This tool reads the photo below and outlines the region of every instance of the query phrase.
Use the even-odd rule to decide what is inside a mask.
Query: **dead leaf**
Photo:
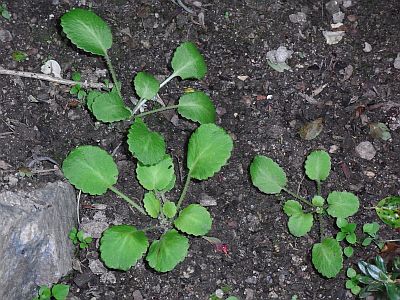
[[[379,122],[377,123],[370,123],[369,125],[370,131],[370,135],[374,138],[378,139],[378,138],[383,140],[386,141],[392,138],[389,130],[387,126],[383,123]]]
[[[305,140],[310,140],[314,139],[322,132],[323,126],[323,119],[322,117],[315,120],[305,124],[299,131],[300,137]]]
[[[354,69],[355,68],[351,65],[348,65],[344,70],[344,79],[343,77],[342,81],[347,81],[352,76]]]
[[[0,160],[0,169],[5,170],[10,169],[12,166],[4,161],[2,160]]]

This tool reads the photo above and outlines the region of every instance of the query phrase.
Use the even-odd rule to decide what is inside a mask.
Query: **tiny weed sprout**
[[[19,62],[25,61],[27,58],[27,54],[25,52],[21,51],[15,51],[12,53],[12,57],[14,61]]]
[[[362,299],[367,298],[372,296],[375,299],[381,299],[396,300],[400,299],[400,257],[395,257],[391,265],[391,272],[388,268],[389,265],[385,263],[385,262],[381,256],[376,256],[373,264],[363,261],[358,262],[358,267],[362,274],[358,274],[353,268],[348,268],[346,274],[349,279],[346,282],[346,288],[350,290],[355,295]]]
[[[343,251],[346,256],[351,256],[353,253],[352,245],[356,244],[357,240],[355,233],[356,224],[352,223],[348,223],[347,218],[355,214],[359,208],[359,200],[354,194],[344,191],[332,191],[325,199],[322,195],[321,190],[321,184],[329,175],[331,168],[331,162],[329,154],[320,150],[311,152],[308,156],[305,163],[305,172],[308,178],[316,182],[317,193],[310,201],[287,188],[288,181],[284,170],[275,162],[270,158],[263,156],[256,156],[253,160],[250,166],[250,173],[253,184],[261,191],[267,194],[279,194],[284,191],[294,198],[286,201],[283,206],[283,211],[288,217],[288,228],[290,233],[296,237],[301,237],[306,235],[311,229],[316,218],[319,222],[320,228],[321,242],[313,245],[312,252],[312,260],[313,264],[319,273],[328,278],[334,277],[339,273],[343,266]],[[335,238],[325,236],[325,225],[324,218],[331,217],[336,218],[336,224],[340,230]],[[346,240],[348,246],[343,249],[339,242]],[[301,206],[305,205],[306,209]]]
[[[41,286],[38,292],[38,296],[32,299],[35,300],[48,300],[53,299],[60,300],[64,300],[67,298],[69,291],[70,287],[69,285],[61,284],[56,284],[50,288],[46,286]]]
[[[68,235],[70,240],[72,241],[74,245],[78,245],[79,244],[80,249],[84,249],[88,248],[93,239],[89,236],[82,230],[78,231],[76,227],[72,228]]]
[[[3,2],[0,6],[0,13],[2,17],[8,20],[12,19],[11,18],[11,15],[7,8],[7,5],[4,3]]]
[[[65,176],[76,188],[91,195],[103,195],[109,190],[124,200],[141,214],[148,216],[150,225],[142,230],[127,224],[112,226],[105,230],[100,241],[100,249],[101,257],[107,267],[120,270],[127,270],[136,264],[144,255],[150,267],[159,272],[166,272],[171,270],[188,255],[189,244],[188,236],[201,237],[208,233],[212,225],[212,218],[206,208],[198,204],[183,205],[191,179],[205,180],[211,177],[227,163],[233,147],[232,139],[223,129],[214,124],[216,115],[215,108],[208,95],[200,91],[195,91],[183,94],[176,105],[165,106],[138,114],[147,102],[156,99],[160,89],[174,78],[189,79],[203,79],[207,70],[204,59],[194,44],[190,42],[183,43],[176,49],[171,62],[173,72],[161,84],[154,76],[147,72],[140,72],[134,77],[133,85],[139,100],[133,109],[124,104],[120,86],[108,52],[112,45],[112,34],[107,24],[93,12],[81,9],[75,9],[62,16],[61,25],[68,38],[80,49],[104,58],[111,74],[113,85],[111,91],[89,91],[86,104],[97,120],[108,123],[125,120],[131,121],[127,139],[128,148],[132,155],[137,160],[136,171],[137,180],[146,191],[140,204],[116,188],[119,170],[111,155],[97,146],[80,146],[70,152],[63,163],[62,169]],[[188,170],[183,188],[177,201],[168,200],[167,194],[174,188],[176,179],[172,156],[167,151],[166,144],[162,135],[151,130],[143,120],[146,115],[176,108],[180,116],[201,124],[190,137],[188,144],[186,166]],[[149,242],[148,231],[154,231],[160,235],[158,239]],[[75,237],[79,240],[77,231]]]
[[[71,95],[75,95],[81,102],[85,102],[87,96],[87,92],[82,88],[80,84],[77,84],[71,87],[73,88],[70,89],[70,93]],[[74,72],[72,75],[72,80],[75,81],[79,82],[81,79],[81,74],[78,72]]]

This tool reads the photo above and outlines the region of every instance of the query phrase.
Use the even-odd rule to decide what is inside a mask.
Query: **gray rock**
[[[368,160],[372,160],[376,154],[376,151],[374,147],[371,142],[367,141],[366,141],[359,143],[355,149],[358,155],[362,158]]]
[[[3,44],[4,43],[12,41],[13,38],[11,33],[9,32],[11,31],[0,29],[0,40]]]
[[[56,282],[70,271],[72,267],[73,246],[68,237],[69,231],[76,223],[76,203],[74,190],[71,185],[61,182],[48,183],[45,187],[30,191],[19,191],[15,192],[7,191],[0,194],[0,256],[2,260],[0,267],[0,299],[32,299],[37,293],[37,286],[51,284]]]

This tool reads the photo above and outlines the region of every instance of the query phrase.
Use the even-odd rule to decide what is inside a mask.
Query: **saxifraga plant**
[[[129,270],[146,252],[146,260],[152,268],[159,272],[166,272],[171,270],[187,256],[189,245],[187,235],[205,236],[211,228],[212,218],[206,208],[198,204],[191,204],[185,207],[184,201],[191,179],[204,180],[210,178],[226,164],[231,154],[233,143],[231,137],[221,128],[214,124],[216,112],[213,103],[204,92],[187,93],[181,96],[177,105],[163,107],[136,115],[140,108],[148,101],[156,97],[160,88],[176,77],[183,79],[202,79],[207,71],[204,59],[193,43],[187,41],[177,48],[171,62],[173,73],[161,83],[148,72],[140,72],[135,76],[134,85],[136,93],[140,98],[135,108],[131,109],[124,104],[119,83],[107,51],[111,48],[112,42],[111,30],[105,22],[93,12],[81,9],[75,9],[62,16],[61,24],[66,35],[78,48],[103,57],[107,63],[114,85],[111,92],[89,91],[86,106],[100,122],[114,122],[124,120],[132,120],[127,139],[129,150],[137,160],[136,175],[139,182],[147,191],[143,199],[143,206],[116,188],[118,169],[111,155],[97,146],[80,146],[71,151],[63,163],[62,170],[67,179],[78,189],[92,195],[102,195],[109,191],[113,192],[142,214],[159,221],[154,227],[151,221],[148,227],[140,230],[133,226],[125,224],[110,227],[104,232],[100,241],[101,257],[107,267],[122,270]],[[142,119],[145,115],[175,108],[180,115],[201,124],[189,139],[186,165],[188,169],[185,182],[179,198],[176,202],[167,199],[167,192],[174,188],[176,179],[172,157],[166,153],[165,141],[161,134],[151,131]],[[161,233],[160,238],[150,243],[145,233],[152,230]]]
[[[356,244],[356,237],[354,233],[355,228],[355,224],[348,223],[346,219],[356,213],[359,208],[359,199],[352,193],[344,191],[332,191],[325,199],[322,194],[321,184],[329,175],[331,168],[331,163],[329,154],[324,151],[320,150],[309,153],[305,163],[305,172],[308,178],[315,181],[317,190],[311,201],[288,189],[287,185],[288,181],[284,170],[275,162],[271,158],[259,155],[255,157],[250,166],[250,173],[253,184],[261,191],[267,194],[279,194],[284,191],[297,200],[288,200],[283,204],[283,209],[288,218],[288,228],[290,233],[297,237],[305,236],[311,229],[314,222],[314,218],[317,218],[320,226],[320,230],[321,242],[313,245],[312,252],[312,261],[317,271],[328,278],[335,277],[343,267],[343,251],[347,256],[351,256],[353,251],[351,245]],[[336,223],[340,230],[336,238],[326,236],[324,219],[330,217],[336,218]],[[339,242],[345,239],[350,245],[343,250],[341,246]],[[302,204],[306,205],[306,209],[303,209]]]

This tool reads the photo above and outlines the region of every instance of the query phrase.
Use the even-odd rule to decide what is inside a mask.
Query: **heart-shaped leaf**
[[[333,191],[328,195],[327,201],[329,205],[327,211],[331,216],[339,218],[346,218],[353,215],[358,211],[359,207],[359,201],[357,197],[353,193],[347,192],[343,192]]]
[[[160,202],[155,196],[153,192],[147,192],[144,197],[143,199],[144,207],[149,216],[153,218],[157,218],[160,212],[161,206]]]
[[[179,262],[183,261],[187,254],[189,246],[189,242],[187,238],[179,234],[176,230],[172,229],[161,236],[160,240],[153,241],[149,249],[146,259],[152,268],[159,272],[167,272],[175,268],[175,267]]]
[[[328,176],[330,172],[331,168],[331,162],[329,154],[327,152],[320,150],[316,151],[314,151],[308,155],[308,156],[305,163],[305,170],[306,174],[311,180],[320,181],[324,181]]]
[[[143,231],[138,231],[135,227],[127,225],[117,225],[109,227],[104,233],[100,241],[100,247],[101,257],[107,267],[125,271],[136,264],[137,260],[139,260],[147,250],[149,244],[146,236]]]
[[[287,201],[286,201],[283,207],[283,209],[286,215],[290,217],[291,216],[298,214],[303,213],[302,207],[300,203],[297,201],[293,200],[289,200]]]
[[[89,110],[89,111],[93,112],[92,110],[92,106],[94,102],[95,99],[100,96],[104,93],[94,90],[88,93],[86,100],[86,104]]]
[[[214,124],[201,124],[190,138],[188,148],[187,166],[190,171],[190,175],[194,178],[201,180],[206,179],[212,176],[221,169],[221,167],[225,165],[231,154],[233,146],[232,138],[221,128]]]
[[[184,79],[194,78],[195,79],[202,79],[205,75],[207,71],[207,67],[205,63],[204,59],[194,43],[190,42],[185,42],[178,47],[175,52],[171,62],[174,73],[173,74],[174,76],[178,76]]]
[[[253,185],[254,185],[261,191],[268,194],[276,194],[280,193],[282,189],[284,189],[287,183],[286,175],[283,169],[275,162],[271,158],[263,156],[257,155],[253,160],[250,166],[250,172]]]
[[[112,44],[112,34],[110,28],[101,18],[91,11],[78,8],[76,8],[65,14],[61,18],[61,25],[65,33],[70,40],[74,44],[79,48],[84,50],[84,51],[103,56],[107,56],[107,50],[111,48]]]
[[[149,100],[156,96],[159,90],[160,86],[159,81],[152,75],[146,72],[140,72],[135,76],[134,83],[135,91],[140,98]]]
[[[109,93],[103,93],[95,97],[93,102],[91,105],[91,109],[96,118],[97,119],[104,122],[114,122],[124,120],[129,118],[132,114],[131,110],[126,106],[116,91],[113,91]]]
[[[317,243],[313,245],[312,252],[312,260],[313,264],[318,271],[324,276],[328,278],[333,278],[339,273],[343,266],[343,258],[342,249],[339,244],[339,242],[332,238],[325,238],[321,243]]]
[[[211,228],[212,223],[212,219],[207,209],[202,206],[198,204],[191,204],[185,208],[179,213],[179,217],[174,222],[175,226],[180,230],[186,233],[197,236],[205,235]]]
[[[65,300],[67,297],[69,293],[70,286],[65,284],[56,284],[52,287],[51,292],[53,297],[57,300]]]
[[[76,188],[92,195],[101,195],[105,193],[107,189],[117,182],[118,174],[117,166],[113,160],[112,156],[102,149],[95,146],[81,146],[71,151],[63,163],[62,170],[65,176]]]
[[[151,166],[147,166],[140,163],[138,163],[136,170],[137,177],[140,183],[145,189],[150,190],[156,190],[160,191],[166,188],[170,183],[173,179],[174,173],[174,168],[172,159],[168,154],[163,160],[156,164]]]
[[[376,212],[377,213],[379,218],[386,224],[394,228],[400,228],[400,197],[398,196],[389,196],[379,201],[379,202],[375,208]]]
[[[142,163],[145,165],[151,165],[156,164],[162,160],[165,156],[166,146],[163,137],[159,133],[150,131],[145,124],[140,118],[136,118],[134,122],[131,126],[129,130],[128,137],[128,143],[130,152]]]
[[[195,122],[199,122],[200,124],[213,123],[215,122],[216,114],[215,108],[210,98],[203,92],[193,92],[182,95],[179,100],[178,113],[182,116]]]

